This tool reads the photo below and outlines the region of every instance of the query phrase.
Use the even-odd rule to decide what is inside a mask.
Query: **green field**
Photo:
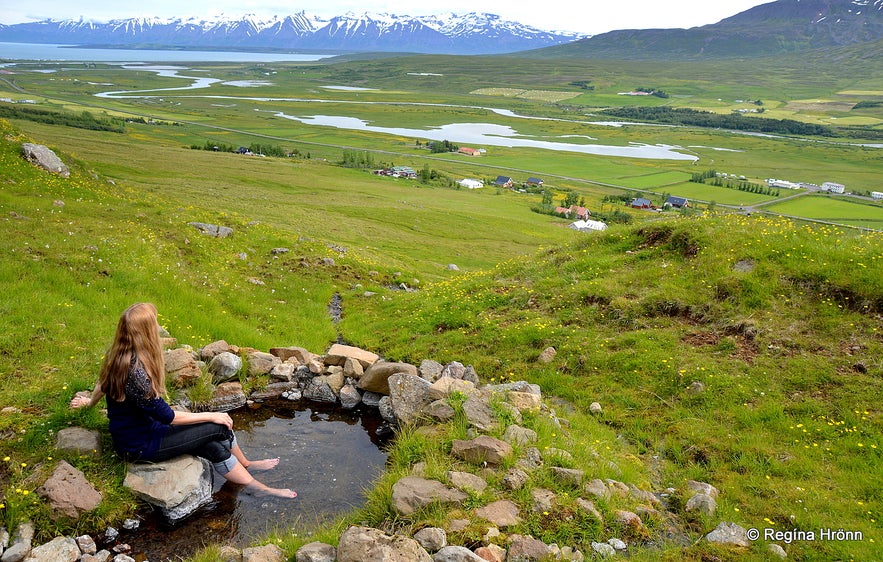
[[[814,195],[797,198],[763,207],[767,210],[786,215],[797,216],[835,223],[844,224],[879,230],[883,229],[883,206],[880,202],[822,195]]]

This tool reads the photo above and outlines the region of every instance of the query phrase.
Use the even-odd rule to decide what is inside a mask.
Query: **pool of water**
[[[216,474],[214,500],[174,529],[164,525],[151,513],[144,513],[140,529],[132,532],[123,531],[119,541],[131,544],[133,557],[139,561],[160,562],[190,555],[207,544],[229,544],[242,548],[272,529],[310,530],[324,520],[347,512],[363,504],[365,491],[383,471],[387,456],[385,450],[386,438],[377,435],[383,421],[375,409],[348,411],[312,403],[283,402],[262,405],[259,409],[231,412],[237,437],[244,452],[251,459],[280,457],[280,465],[276,469],[254,474],[258,479],[273,487],[290,487],[299,494],[294,500],[252,496]]]

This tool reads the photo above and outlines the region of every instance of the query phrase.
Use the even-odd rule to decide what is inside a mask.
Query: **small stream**
[[[163,562],[191,555],[207,544],[228,544],[241,548],[247,546],[270,530],[297,527],[298,531],[308,531],[317,527],[322,521],[347,512],[364,504],[364,493],[383,471],[387,456],[385,451],[386,437],[378,437],[378,429],[383,421],[375,409],[365,408],[347,412],[337,407],[311,403],[279,401],[265,404],[256,410],[242,409],[231,413],[237,437],[244,452],[251,459],[280,457],[280,465],[275,469],[254,474],[258,479],[273,487],[290,487],[299,494],[294,500],[253,496],[215,474],[215,491],[212,502],[174,528],[165,527],[151,512],[143,512],[140,529],[131,532],[123,531],[118,542],[128,543],[133,549],[129,554],[138,561]]]

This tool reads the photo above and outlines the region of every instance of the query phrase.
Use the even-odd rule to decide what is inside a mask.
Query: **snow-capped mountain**
[[[38,43],[175,46],[180,47],[232,47],[404,52],[460,54],[493,54],[540,48],[569,42],[584,37],[576,33],[546,31],[503,19],[496,15],[483,13],[453,14],[417,17],[374,13],[349,13],[328,19],[302,12],[290,15],[261,18],[251,14],[233,18],[225,16],[209,18],[136,18],[98,22],[85,19],[73,20],[48,20],[4,26],[0,26],[0,41]]]

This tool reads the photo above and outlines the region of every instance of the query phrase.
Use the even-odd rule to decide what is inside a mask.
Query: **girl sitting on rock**
[[[258,494],[294,498],[297,494],[290,489],[268,487],[255,479],[249,471],[272,469],[279,463],[279,458],[249,461],[240,448],[232,431],[233,421],[227,413],[215,412],[193,413],[172,410],[163,398],[165,391],[165,374],[156,308],[151,303],[140,303],[129,306],[120,317],[113,343],[102,364],[99,379],[91,395],[80,393],[71,400],[71,408],[93,406],[106,395],[110,431],[114,448],[121,457],[130,462],[140,461],[157,462],[186,454],[195,455],[209,460],[218,472],[231,482],[242,485]]]

